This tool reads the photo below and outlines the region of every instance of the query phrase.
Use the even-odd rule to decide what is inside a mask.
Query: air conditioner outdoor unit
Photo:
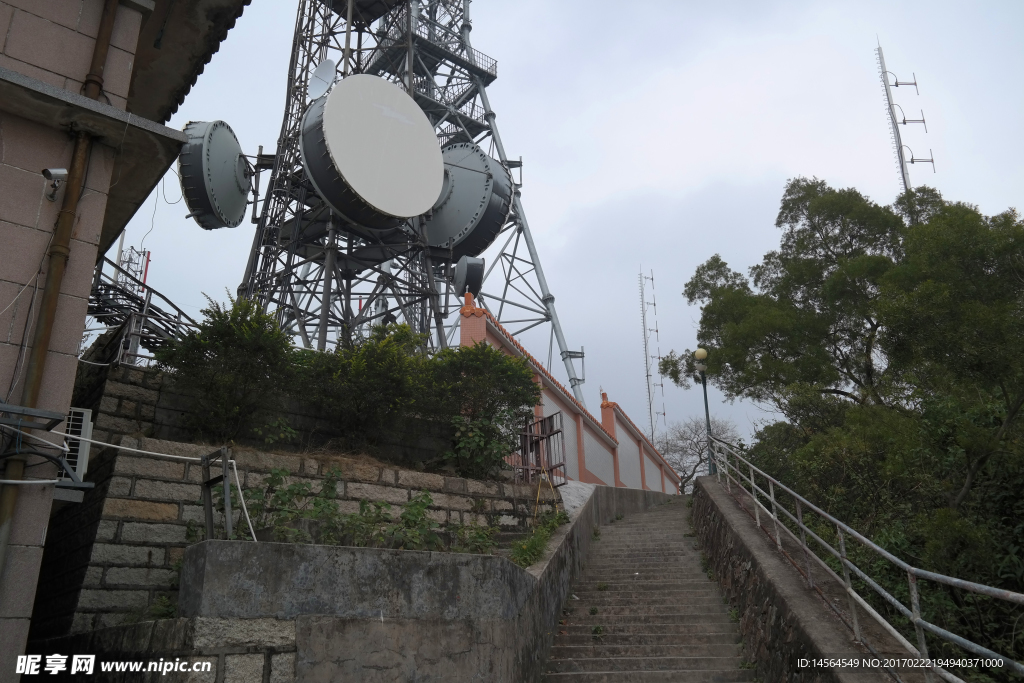
[[[87,471],[91,443],[77,439],[67,439],[68,450],[65,459],[70,469],[74,470],[80,480],[84,480]],[[92,410],[71,407],[66,420],[66,434],[91,439],[92,433]],[[59,479],[69,478],[62,469],[58,474]]]

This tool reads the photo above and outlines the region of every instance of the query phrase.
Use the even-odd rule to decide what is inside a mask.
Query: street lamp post
[[[707,350],[699,347],[694,353],[694,357],[696,361],[695,366],[700,375],[703,392],[706,422],[707,448],[707,454],[709,466],[709,475],[713,475],[717,473],[717,468],[712,453],[712,437],[707,390],[706,373],[707,365],[703,362],[707,357]]]

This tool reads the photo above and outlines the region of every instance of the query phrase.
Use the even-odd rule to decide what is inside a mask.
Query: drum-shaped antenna
[[[485,261],[481,258],[462,256],[455,265],[453,277],[453,286],[457,296],[463,297],[468,290],[475,297],[479,296],[482,286],[485,273]]]
[[[183,129],[189,140],[183,147],[178,159],[178,172],[184,197],[192,218],[204,229],[213,229],[225,227],[236,227],[243,221],[250,191],[250,172],[238,141],[231,128],[223,121],[191,122]]]
[[[324,95],[334,82],[336,74],[336,65],[334,61],[330,59],[324,59],[315,69],[309,81],[308,89],[307,93],[310,99],[316,99]]]
[[[340,80],[327,94],[312,103],[303,118],[300,148],[303,166],[317,193],[339,214],[353,223],[374,230],[392,228],[404,219],[424,214],[438,198],[443,178],[442,156],[433,127],[415,101],[396,85],[372,75],[359,74]]]
[[[473,143],[463,142],[444,147],[443,154],[445,169],[441,192],[434,204],[431,218],[427,223],[427,241],[432,246],[448,248],[450,241],[454,258],[479,255],[497,238],[508,216],[512,194],[512,179],[507,169]]]

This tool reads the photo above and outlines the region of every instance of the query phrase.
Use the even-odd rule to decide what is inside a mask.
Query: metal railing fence
[[[776,545],[805,576],[810,587],[814,587],[811,565],[817,565],[844,587],[849,600],[851,628],[856,638],[874,652],[874,648],[864,639],[857,612],[858,606],[902,645],[910,655],[928,660],[929,656],[925,634],[929,633],[980,657],[1001,661],[1003,669],[1024,676],[1024,664],[946,630],[922,618],[918,580],[922,579],[1018,605],[1024,605],[1024,594],[1014,592],[947,576],[912,566],[887,551],[841,521],[821,509],[757,467],[726,443],[713,437],[711,453],[717,468],[717,478],[731,493],[734,483],[753,500],[755,523],[763,530],[761,512],[770,517]],[[850,559],[846,545],[846,538],[855,540],[870,552],[890,563],[907,576],[909,607],[884,588]],[[914,626],[917,645],[913,645],[894,625],[884,617],[855,589],[851,574],[855,576]],[[822,524],[835,528],[838,548],[834,547],[804,521],[807,512],[815,513]],[[783,550],[781,531],[801,547],[805,563],[804,569]],[[932,671],[950,683],[965,683],[944,667],[934,664],[925,674],[929,683],[933,681]],[[841,566],[842,576],[808,544],[808,537]],[[779,497],[780,492],[790,497],[795,509],[791,512]],[[759,478],[767,485],[767,491],[758,484]]]

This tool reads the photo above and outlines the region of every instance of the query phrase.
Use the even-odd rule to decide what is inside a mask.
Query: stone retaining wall
[[[153,616],[158,603],[177,602],[178,567],[189,544],[203,539],[205,518],[201,502],[200,463],[158,459],[109,448],[93,455],[87,479],[97,486],[86,494],[82,504],[65,507],[54,516],[48,534],[32,622],[32,639],[92,630]],[[286,469],[290,474],[285,483],[309,482],[317,492],[327,469],[336,468],[342,472],[336,491],[342,513],[357,512],[360,500],[383,501],[399,507],[420,491],[429,491],[435,504],[427,514],[439,523],[498,525],[507,529],[523,528],[533,513],[536,489],[507,483],[477,481],[401,469],[328,455],[295,455],[236,449],[232,450],[243,489],[260,488],[272,469]],[[143,438],[114,436],[121,446],[195,458],[210,452],[211,447]],[[553,497],[549,489],[541,489],[542,510],[548,509]],[[236,503],[233,523],[236,529],[245,522]],[[222,529],[224,519],[217,513],[214,523]]]
[[[692,523],[709,568],[738,614],[746,659],[756,664],[757,680],[767,683],[782,681],[793,683],[886,682],[891,681],[880,670],[829,669],[801,668],[797,660],[819,657],[865,656],[869,652],[854,641],[852,634],[807,585],[800,573],[778,552],[772,539],[765,535],[713,477],[701,477],[696,480],[693,494]]]
[[[371,683],[411,679],[425,683],[487,681],[514,683],[539,681],[560,613],[569,598],[572,581],[579,575],[595,527],[612,521],[616,515],[641,511],[676,498],[662,493],[595,486],[575,513],[573,522],[556,531],[542,559],[524,571],[502,557],[303,545],[214,541],[189,548],[182,574],[182,609],[185,617],[111,628],[29,644],[31,652],[95,652],[100,659],[167,659],[210,660],[217,675],[192,678],[179,674],[138,679],[166,682],[201,680],[213,683],[307,683],[357,679]],[[88,677],[90,681],[117,680],[109,676]]]

